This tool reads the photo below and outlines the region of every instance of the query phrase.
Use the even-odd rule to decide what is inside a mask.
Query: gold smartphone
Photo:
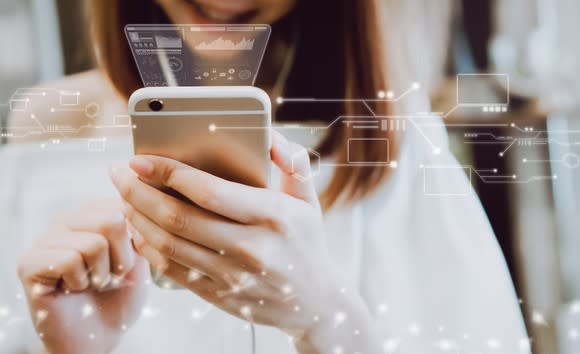
[[[133,127],[133,142],[135,154],[157,155],[177,160],[191,166],[228,180],[256,187],[267,187],[269,182],[270,164],[270,149],[271,103],[267,94],[257,87],[229,86],[209,87],[150,87],[137,90],[129,98],[129,110]],[[157,285],[167,289],[180,288],[175,283],[152,270],[153,279]],[[173,195],[172,191],[164,191]]]

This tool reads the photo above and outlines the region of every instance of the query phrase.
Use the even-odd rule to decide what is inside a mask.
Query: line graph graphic
[[[210,42],[202,42],[195,46],[195,50],[212,51],[249,51],[253,50],[254,46],[254,39],[247,39],[244,37],[237,43],[233,41],[228,39],[224,39],[222,36]]]

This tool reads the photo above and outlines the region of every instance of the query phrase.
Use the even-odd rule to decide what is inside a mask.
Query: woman
[[[358,161],[397,160],[391,167],[355,165],[322,172],[315,189],[311,180],[296,179],[294,174],[309,175],[309,161],[303,149],[274,133],[271,159],[280,171],[280,189],[257,189],[234,184],[165,158],[140,156],[110,169],[110,176],[122,199],[90,203],[76,211],[58,216],[20,261],[19,270],[35,329],[49,353],[243,352],[250,349],[248,322],[258,323],[257,352],[280,353],[432,353],[443,351],[511,353],[528,351],[521,343],[527,337],[506,267],[480,205],[474,197],[454,198],[428,196],[423,189],[426,182],[438,189],[467,183],[447,148],[442,123],[431,120],[422,127],[410,118],[407,133],[398,135],[393,131],[362,131],[347,124],[333,125],[322,139],[311,146],[339,167],[347,161],[346,141],[355,138],[388,138],[391,156],[366,145],[347,154]],[[427,14],[437,13],[429,1],[307,1],[277,0],[250,1],[178,0],[138,1],[92,1],[93,32],[100,70],[54,85],[82,90],[81,98],[97,101],[107,115],[118,114],[128,95],[141,85],[121,30],[128,23],[272,23],[275,32],[257,85],[273,96],[369,98],[386,89],[401,93],[416,79],[429,89],[436,79],[425,68],[442,66],[429,36],[440,37],[445,32],[429,26],[446,23],[440,18],[429,24]],[[278,120],[325,119],[329,123],[340,115],[408,115],[428,109],[427,97],[418,90],[401,100],[374,100],[366,107],[347,100],[307,114],[291,105],[282,105],[277,111]],[[125,138],[106,147],[116,154],[87,161],[66,173],[97,171],[99,178],[75,192],[73,180],[54,192],[53,201],[112,192],[102,185],[105,165],[129,156],[130,146]],[[147,261],[190,291],[161,290],[149,284]],[[168,185],[193,201],[194,206],[180,202],[150,186]],[[17,171],[27,153],[6,154]],[[67,152],[61,151],[42,156],[58,166]],[[40,100],[32,109],[45,112],[50,105]],[[22,189],[29,193],[26,177],[16,177]],[[446,166],[427,174],[420,166]],[[289,156],[298,154],[301,158],[292,164]]]

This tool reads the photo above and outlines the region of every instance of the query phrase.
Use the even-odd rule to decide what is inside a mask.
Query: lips
[[[214,23],[245,23],[250,21],[257,14],[257,10],[252,8],[248,5],[236,3],[228,4],[213,1],[210,3],[203,2],[198,0],[187,0],[187,3],[191,5],[196,16],[194,17],[203,17],[203,22]]]

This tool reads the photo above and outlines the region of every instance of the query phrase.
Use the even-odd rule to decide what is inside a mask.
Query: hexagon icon
[[[320,170],[321,161],[321,157],[319,153],[311,149],[307,149],[308,154],[310,159],[310,173],[306,176],[304,176],[299,173],[295,172],[294,165],[295,160],[300,157],[303,151],[298,151],[293,154],[291,158],[291,165],[293,176],[303,182],[308,180],[319,174]]]

